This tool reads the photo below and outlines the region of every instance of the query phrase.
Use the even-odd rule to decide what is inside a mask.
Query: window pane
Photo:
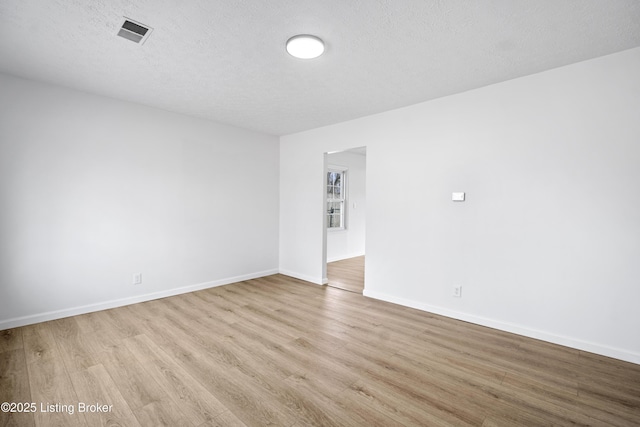
[[[328,182],[326,182],[330,185],[335,185],[337,179],[339,175],[338,173],[334,172],[329,172],[328,175]]]
[[[328,215],[328,219],[327,224],[328,222],[328,228],[338,228],[342,227],[341,220],[341,216],[339,215]]]
[[[326,206],[327,212],[327,228],[340,229],[345,228],[345,217],[344,207],[346,192],[344,186],[345,180],[344,171],[329,170],[327,173],[327,189],[327,202]]]

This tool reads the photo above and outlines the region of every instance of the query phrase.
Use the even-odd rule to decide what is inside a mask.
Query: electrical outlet
[[[142,284],[142,273],[137,273],[133,275],[133,279],[132,282],[135,286],[136,285]]]
[[[456,297],[461,297],[462,295],[462,286],[460,285],[455,285],[453,288],[453,296]]]

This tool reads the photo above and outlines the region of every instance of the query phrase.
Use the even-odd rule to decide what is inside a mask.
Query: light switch
[[[465,193],[463,192],[453,192],[452,195],[452,201],[465,201]]]

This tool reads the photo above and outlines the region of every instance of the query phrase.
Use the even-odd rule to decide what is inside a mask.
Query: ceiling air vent
[[[152,29],[144,25],[131,20],[127,18],[125,18],[124,22],[118,33],[118,37],[119,36],[139,44],[143,44],[151,33]]]

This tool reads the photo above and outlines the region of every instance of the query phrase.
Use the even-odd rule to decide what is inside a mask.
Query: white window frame
[[[329,231],[341,231],[347,229],[347,214],[346,209],[348,205],[347,201],[348,195],[348,188],[347,184],[348,180],[348,168],[340,166],[329,166],[325,175],[325,197],[326,201],[325,205],[326,225],[326,229]],[[341,174],[340,195],[339,199],[335,197],[335,191],[330,198],[329,190],[328,173],[337,173]],[[329,212],[329,203],[341,203],[340,216],[340,226],[331,226],[331,216],[336,215]]]

